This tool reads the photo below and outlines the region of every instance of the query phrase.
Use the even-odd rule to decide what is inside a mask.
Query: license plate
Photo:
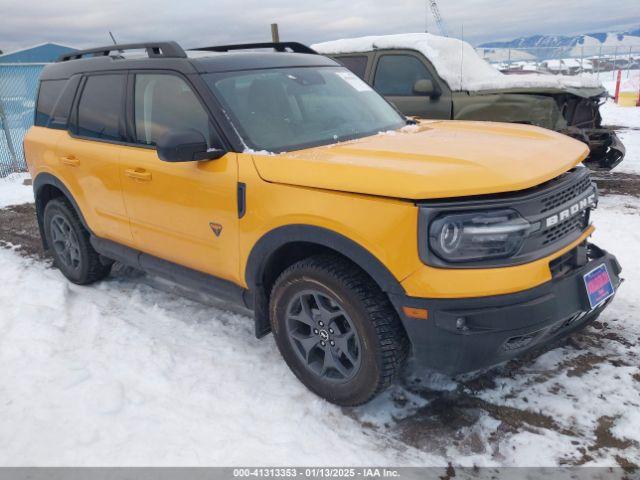
[[[601,264],[583,276],[585,285],[591,308],[594,309],[600,305],[609,298],[614,295],[615,291],[605,264]]]

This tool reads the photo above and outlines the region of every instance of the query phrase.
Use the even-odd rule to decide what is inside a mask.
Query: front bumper
[[[477,370],[499,364],[534,348],[561,338],[593,321],[612,299],[591,311],[582,276],[599,265],[605,263],[616,292],[621,282],[619,276],[621,268],[615,257],[593,245],[582,244],[550,265],[555,276],[551,281],[529,290],[512,294],[487,297],[460,299],[426,299],[394,295],[390,298],[398,310],[413,347],[413,355],[419,365],[452,375]],[[403,314],[402,306],[424,309],[428,309],[428,319],[413,319]]]
[[[589,146],[590,152],[589,156],[585,159],[585,163],[592,168],[607,170],[611,170],[615,167],[623,160],[626,153],[626,149],[615,132],[609,128],[587,129],[583,129],[571,128],[564,132],[566,134],[584,142]]]

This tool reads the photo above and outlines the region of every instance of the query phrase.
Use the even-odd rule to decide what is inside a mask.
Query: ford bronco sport
[[[364,37],[332,41],[311,46],[319,52],[330,56],[349,68],[395,105],[403,114],[428,119],[481,120],[530,124],[558,131],[586,143],[590,148],[590,154],[586,161],[591,168],[612,169],[623,160],[626,149],[613,130],[603,127],[599,106],[609,95],[598,79],[591,76],[530,75],[504,75],[482,59],[471,45],[456,39],[422,33]]]
[[[107,276],[115,260],[242,304],[254,312],[256,336],[271,333],[291,371],[312,391],[336,404],[355,405],[366,402],[392,383],[411,355],[417,363],[451,374],[492,366],[586,326],[605,308],[620,283],[620,267],[612,255],[587,242],[594,229],[588,218],[598,199],[588,169],[579,165],[589,151],[584,144],[558,133],[524,125],[450,121],[414,122],[407,120],[357,76],[330,59],[296,43],[209,47],[193,59],[175,42],[112,46],[71,53],[42,71],[34,125],[25,139],[25,150],[35,192],[37,217],[45,247],[51,251],[56,266],[72,283],[89,284]],[[275,52],[238,52],[232,50],[274,46]],[[131,57],[129,49],[146,49],[146,55]]]

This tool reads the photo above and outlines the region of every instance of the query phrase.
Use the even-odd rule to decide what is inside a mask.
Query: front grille
[[[575,217],[571,218],[552,227],[548,228],[543,231],[544,239],[541,245],[548,245],[557,242],[569,234],[576,231],[580,232],[585,229],[588,224],[588,212],[585,211]]]
[[[540,213],[545,213],[554,209],[562,205],[579,196],[583,193],[588,190],[592,183],[590,177],[586,176],[577,183],[567,188],[543,198],[541,202],[543,207]]]

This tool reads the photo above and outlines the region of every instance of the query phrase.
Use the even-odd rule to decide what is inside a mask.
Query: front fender
[[[558,130],[566,127],[566,122],[554,98],[550,96],[510,93],[495,93],[493,94],[482,94],[460,95],[454,97],[453,116],[454,120],[474,120],[529,124],[553,130]]]
[[[247,283],[250,287],[260,284],[266,262],[273,253],[288,244],[302,242],[314,244],[329,248],[348,258],[369,274],[384,291],[396,293],[404,293],[404,289],[400,283],[386,267],[373,255],[363,247],[345,236],[324,228],[310,225],[286,225],[272,230],[263,235],[250,252],[245,270],[245,276]]]
[[[401,284],[380,260],[379,260],[366,249],[352,240],[340,234],[324,228],[310,225],[294,224],[276,228],[264,234],[254,246],[249,254],[245,270],[245,277],[251,291],[255,323],[255,335],[259,338],[269,333],[270,329],[268,310],[268,296],[267,287],[263,284],[266,268],[271,258],[288,245],[303,242],[328,248],[346,257],[365,271],[378,285],[382,290],[390,294],[403,295],[405,291]]]

